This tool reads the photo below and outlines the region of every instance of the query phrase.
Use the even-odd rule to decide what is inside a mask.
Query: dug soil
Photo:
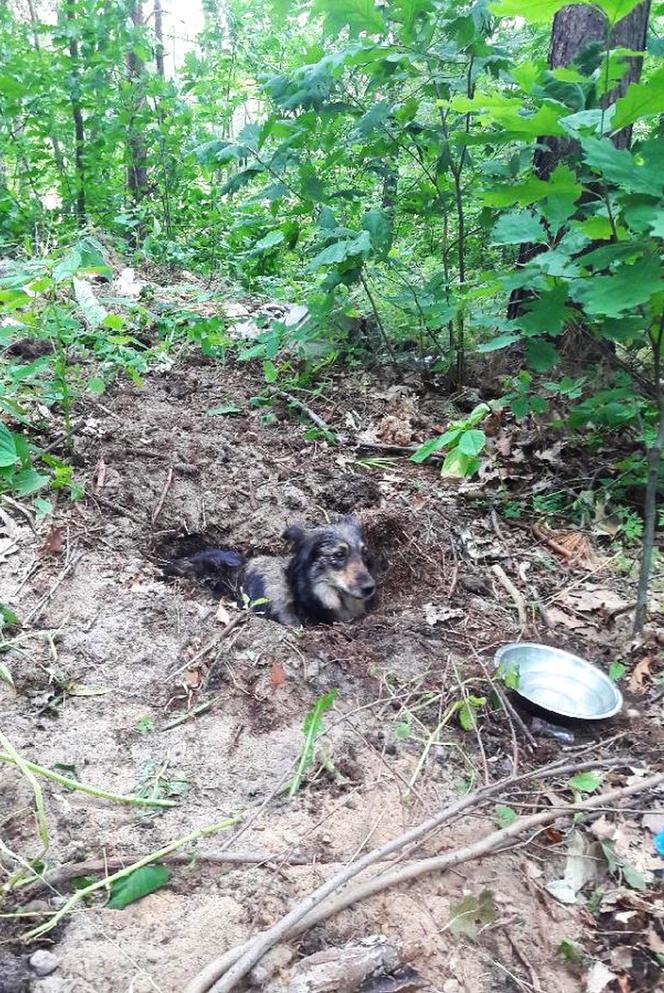
[[[29,862],[47,879],[11,892],[2,911],[30,910],[38,916],[0,921],[11,942],[0,955],[2,993],[177,993],[213,957],[272,923],[341,865],[394,836],[471,788],[566,757],[571,761],[625,756],[625,763],[604,778],[606,789],[662,765],[660,648],[656,630],[643,644],[629,646],[629,607],[634,591],[618,546],[592,531],[561,534],[497,516],[497,504],[518,485],[528,490],[533,459],[518,459],[510,425],[496,419],[479,482],[441,480],[439,461],[416,465],[389,447],[416,445],[478,401],[472,394],[449,399],[410,374],[335,372],[318,392],[297,395],[342,438],[313,437],[309,418],[277,393],[268,407],[251,401],[266,390],[260,367],[215,362],[185,351],[170,368],[148,374],[143,389],[121,382],[75,410],[75,465],[87,497],[73,504],[62,493],[53,515],[37,521],[28,506],[2,503],[1,598],[22,621],[2,656],[16,687],[0,682],[2,725],[11,745],[24,758],[111,793],[171,798],[177,805],[162,811],[104,800],[41,779],[50,841],[45,856],[37,834],[31,781],[10,763],[0,765],[3,882]],[[601,990],[655,990],[663,906],[651,831],[638,796],[624,812],[605,811],[604,824],[619,829],[647,889],[632,889],[596,855],[597,873],[564,903],[546,888],[565,875],[571,839],[563,822],[489,857],[394,888],[333,917],[291,944],[297,957],[383,933],[399,941],[412,984],[372,987],[465,993],[520,990],[565,993],[586,990],[598,963],[611,973]],[[281,533],[291,523],[328,521],[348,512],[361,517],[376,555],[380,600],[377,611],[355,624],[290,630],[217,600],[201,584],[167,577],[163,568],[173,557],[213,545],[263,553],[283,552]],[[607,669],[620,658],[626,662],[625,709],[611,722],[561,730],[521,714],[533,740],[501,706],[488,679],[498,646],[522,638],[567,647]],[[92,860],[132,863],[193,831],[239,815],[240,825],[198,842],[187,864],[171,864],[168,885],[121,910],[106,909],[98,896],[80,906],[37,944],[24,945],[18,937],[71,892],[68,866]],[[417,855],[460,848],[494,828],[499,814],[491,803],[428,839]],[[521,814],[573,799],[565,777],[506,790],[495,802]],[[314,703],[332,689],[337,695],[299,789],[289,799],[287,790],[304,743],[303,722]],[[495,911],[470,930],[455,926],[459,901],[490,890]],[[551,441],[543,433],[527,440],[542,470],[552,471]],[[58,967],[41,979],[29,961],[36,947],[53,951]],[[246,826],[232,848],[249,860],[225,865],[210,858]]]

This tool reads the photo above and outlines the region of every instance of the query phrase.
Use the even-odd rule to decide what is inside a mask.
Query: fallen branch
[[[10,753],[0,752],[0,760],[26,769],[30,772],[57,783],[69,789],[85,793],[94,797],[120,803],[138,806],[172,807],[178,805],[175,800],[154,799],[131,795],[125,795],[117,794],[94,787],[88,786],[78,781],[62,775],[56,772],[26,760],[17,761]]]
[[[164,857],[163,861],[181,865],[192,865],[199,862],[221,865],[270,865],[275,863],[298,866],[326,863],[337,864],[348,860],[340,856],[336,858],[322,858],[317,855],[293,854],[288,851],[276,852],[265,851],[249,852],[221,851],[215,852],[196,852],[196,854],[176,852]],[[108,856],[102,859],[89,859],[85,861],[63,865],[47,872],[35,879],[28,881],[32,892],[36,889],[44,888],[55,889],[78,877],[124,868],[129,863],[137,861],[138,856],[132,855]]]
[[[392,884],[395,872],[411,871],[415,876],[435,868],[453,865],[456,852],[414,863],[351,889],[322,908],[324,901],[361,872],[437,830],[441,825],[469,809],[521,782],[544,776],[561,775],[578,768],[578,764],[566,766],[559,763],[518,777],[504,779],[474,792],[452,803],[430,818],[363,856],[353,864],[346,866],[298,904],[275,925],[212,962],[187,985],[184,993],[229,993],[256,963],[266,951],[287,936],[297,934],[349,905]],[[543,815],[533,815],[514,822],[510,827],[489,836],[493,844],[498,844],[516,834],[515,825],[524,825],[522,830],[528,830],[534,818]],[[647,780],[648,786],[629,787],[625,796],[650,787],[652,779],[658,783],[664,781],[664,773]],[[601,797],[601,804],[620,797],[624,794],[619,790]],[[462,852],[472,851],[471,856],[464,856],[461,861],[475,856],[474,848],[488,840],[484,839]],[[544,816],[552,820],[561,815],[559,811],[548,812]],[[582,763],[585,767],[596,767],[604,762]],[[571,804],[569,810],[582,809]]]
[[[105,877],[76,891],[56,913],[40,926],[29,931],[22,936],[25,941],[31,941],[41,937],[50,930],[79,903],[94,892],[102,888],[109,888],[111,884],[129,875],[138,869],[155,862],[159,861],[169,854],[201,838],[206,837],[232,826],[238,822],[238,818],[229,818],[221,822],[198,829],[181,838],[170,843],[163,848],[144,857],[138,861],[122,869],[110,876]]]
[[[517,609],[519,621],[520,630],[523,631],[527,625],[527,612],[524,598],[506,574],[500,565],[494,564],[491,568],[499,582],[511,597]]]

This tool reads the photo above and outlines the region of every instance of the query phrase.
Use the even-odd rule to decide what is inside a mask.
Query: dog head
[[[299,527],[290,527],[284,534],[285,539],[290,542],[295,558],[300,566],[306,569],[308,578],[313,588],[326,588],[340,597],[342,601],[354,601],[358,607],[369,606],[375,592],[375,582],[370,572],[370,560],[361,525],[353,519],[347,518],[337,524],[305,530]]]

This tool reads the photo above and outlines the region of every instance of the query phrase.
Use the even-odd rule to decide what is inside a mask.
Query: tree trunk
[[[132,111],[128,129],[127,149],[128,153],[128,170],[127,179],[128,189],[135,204],[140,202],[144,195],[147,187],[147,155],[141,120],[145,106],[145,96],[143,88],[143,63],[135,48],[130,48],[126,56],[127,75],[132,85]],[[139,28],[144,24],[141,0],[131,0],[129,11],[134,27]]]
[[[644,0],[617,24],[612,31],[605,15],[598,9],[589,5],[573,5],[562,8],[554,17],[548,60],[551,69],[569,66],[589,43],[597,42],[609,48],[622,47],[637,51],[645,51],[651,0]],[[533,171],[537,177],[547,180],[558,164],[577,151],[579,143],[567,137],[546,137],[538,140],[538,147],[533,158]],[[625,74],[614,88],[602,98],[602,107],[608,107],[624,94],[629,84],[639,80],[643,60],[636,57],[628,59]],[[507,316],[511,319],[516,317],[529,294],[523,290],[514,290],[510,299]],[[626,148],[630,146],[632,129],[627,126],[611,138],[617,147]],[[525,265],[540,248],[526,243],[520,247],[518,265]]]
[[[78,223],[83,226],[86,220],[85,169],[84,155],[85,145],[85,133],[80,98],[80,65],[78,41],[73,32],[69,41],[69,52],[72,65],[70,98],[74,128],[74,143],[76,186],[76,200],[75,209]],[[66,8],[67,20],[72,23],[75,19],[75,12],[72,0],[68,0]]]
[[[154,15],[156,44],[155,49],[155,60],[158,74],[163,80],[165,77],[164,50],[163,37],[162,0],[154,0]]]

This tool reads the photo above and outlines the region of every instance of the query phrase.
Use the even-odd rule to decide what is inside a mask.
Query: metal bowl
[[[584,720],[602,720],[615,715],[623,705],[622,695],[616,686],[602,671],[583,659],[563,650],[536,643],[512,643],[503,647],[496,653],[495,663],[503,676],[518,672],[518,682],[514,689],[521,697],[540,708],[563,717]]]

